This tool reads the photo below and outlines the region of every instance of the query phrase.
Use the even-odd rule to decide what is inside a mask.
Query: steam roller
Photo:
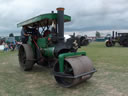
[[[23,39],[22,37],[22,43],[19,48],[19,52],[18,55],[19,59],[19,63],[21,67],[24,71],[28,71],[32,70],[33,66],[36,64],[52,68],[52,72],[54,76],[57,83],[64,87],[71,87],[77,84],[87,80],[91,78],[94,72],[95,74],[96,70],[93,66],[93,64],[91,60],[86,56],[86,52],[79,52],[77,51],[79,47],[78,45],[77,38],[74,36],[71,37],[73,38],[68,38],[65,42],[64,33],[64,23],[71,21],[71,17],[67,15],[64,15],[64,8],[57,8],[57,13],[52,12],[47,14],[42,14],[33,18],[29,19],[18,24],[17,25],[18,27],[22,27],[22,33],[28,34],[26,37],[25,35]]]

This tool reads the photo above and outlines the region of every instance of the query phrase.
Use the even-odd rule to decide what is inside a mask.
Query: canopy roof
[[[57,14],[58,13],[49,13],[47,14],[42,14],[38,16],[32,18],[22,22],[18,24],[17,23],[17,27],[28,26],[34,26],[35,25],[40,26],[44,26],[51,25],[52,24],[52,20],[56,20],[55,21],[56,24]],[[67,15],[64,15],[64,22],[67,22],[71,21],[71,17]]]

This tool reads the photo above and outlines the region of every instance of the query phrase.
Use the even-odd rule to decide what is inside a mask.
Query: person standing
[[[4,45],[4,51],[8,52],[7,51],[9,50],[8,45],[6,42]]]

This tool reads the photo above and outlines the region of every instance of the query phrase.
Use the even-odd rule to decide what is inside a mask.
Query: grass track
[[[0,52],[0,96],[128,96],[128,48],[125,48],[118,46],[110,48],[106,48],[103,43],[91,43],[90,45],[86,47],[82,47],[79,51],[86,51],[88,56],[94,63],[94,65],[98,71],[94,75],[89,81],[85,82],[73,87],[74,88],[63,88],[58,85],[55,81],[54,78],[49,70],[45,68],[37,66],[34,67],[33,71],[29,72],[23,72],[20,68],[18,63],[17,52]]]

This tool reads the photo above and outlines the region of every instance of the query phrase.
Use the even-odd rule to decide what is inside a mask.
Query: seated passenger
[[[44,31],[43,37],[46,37],[51,33],[50,30],[45,30],[47,31]]]

